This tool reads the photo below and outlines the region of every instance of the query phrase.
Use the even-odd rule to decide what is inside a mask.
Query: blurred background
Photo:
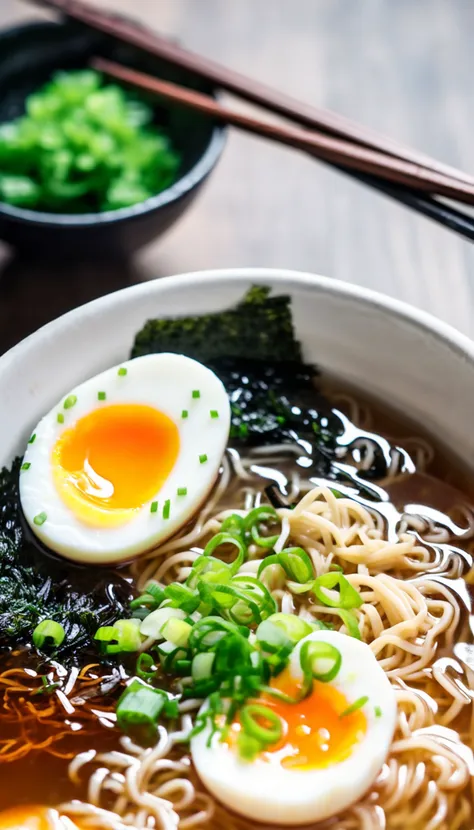
[[[0,350],[4,350],[30,331],[65,310],[107,292],[135,282],[186,271],[219,267],[266,266],[310,271],[376,289],[429,311],[474,337],[474,245],[301,154],[231,130],[221,161],[191,208],[164,237],[141,250],[133,260],[94,264],[42,265],[31,251],[21,260],[4,246],[0,248]],[[195,50],[315,105],[338,111],[466,171],[474,172],[474,98],[472,40],[474,7],[470,0],[233,0],[96,0],[97,5],[135,18]],[[0,26],[48,16],[16,0],[0,0]]]

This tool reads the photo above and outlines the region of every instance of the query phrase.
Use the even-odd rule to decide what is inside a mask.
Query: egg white
[[[27,445],[23,463],[31,465],[20,474],[20,500],[26,520],[35,534],[47,547],[71,560],[93,564],[115,563],[128,560],[154,547],[177,531],[194,514],[209,492],[216,478],[228,438],[230,419],[230,406],[224,386],[211,370],[194,360],[177,354],[163,353],[140,357],[109,369],[67,392],[33,430],[34,442]],[[81,418],[102,406],[133,403],[151,406],[168,416],[178,427],[180,445],[177,459],[168,477],[159,491],[135,515],[128,523],[115,527],[91,527],[82,522],[60,497],[53,480],[52,451],[61,433]],[[75,394],[77,401],[71,409],[64,409],[64,399]],[[163,519],[162,506],[170,499],[170,517]],[[43,512],[47,517],[43,525],[35,524],[34,517]],[[150,505],[153,500],[158,500],[158,512],[150,513]],[[178,487],[187,487],[186,496],[177,496]],[[98,401],[98,391],[106,392],[106,401]],[[64,423],[59,425],[57,418],[59,411],[64,417]],[[200,398],[192,398],[192,390],[199,390]],[[211,418],[210,410],[217,410],[219,418]],[[125,375],[117,374],[120,366],[127,370]],[[208,455],[205,463],[200,462],[199,455]],[[182,418],[182,410],[188,410],[188,418]]]
[[[362,708],[367,722],[366,733],[347,759],[322,769],[306,770],[286,769],[278,764],[258,758],[251,762],[242,761],[235,750],[220,741],[216,734],[207,748],[210,732],[209,727],[191,739],[192,759],[198,774],[209,791],[229,808],[246,817],[263,822],[276,822],[282,825],[295,825],[319,821],[338,814],[362,797],[376,778],[387,756],[395,729],[397,710],[394,690],[368,645],[344,634],[330,631],[317,631],[302,639],[292,653],[289,666],[291,674],[298,680],[302,675],[298,654],[304,642],[312,640],[331,643],[340,651],[342,658],[341,669],[331,685],[344,694],[349,704],[368,694],[370,701]],[[377,718],[375,707],[380,707],[381,713]]]

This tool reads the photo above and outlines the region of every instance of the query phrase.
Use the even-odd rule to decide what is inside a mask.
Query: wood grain
[[[474,247],[453,234],[293,151],[270,145],[263,140],[232,132],[222,161],[195,206],[167,236],[139,254],[135,263],[55,268],[17,261],[3,252],[4,269],[0,279],[0,350],[5,348],[67,308],[124,285],[157,276],[212,267],[253,266],[285,267],[320,273],[383,291],[433,313],[474,337]],[[468,0],[301,0],[140,0],[102,0],[103,7],[135,16],[195,49],[312,103],[338,111],[468,171],[474,173],[472,50],[474,4]],[[13,0],[0,1],[0,26],[38,16],[31,8]]]

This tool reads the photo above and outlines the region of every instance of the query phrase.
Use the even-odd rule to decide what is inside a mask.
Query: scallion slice
[[[246,734],[258,740],[263,747],[277,742],[280,738],[282,734],[282,723],[280,718],[277,713],[268,707],[257,703],[244,705],[240,712],[240,719],[242,727]]]
[[[67,410],[73,407],[77,402],[77,396],[72,394],[71,394],[64,400],[63,407]]]
[[[308,554],[301,547],[294,547],[286,549],[279,553],[268,556],[262,561],[258,571],[258,577],[260,578],[263,572],[269,567],[273,565],[278,565],[283,568],[287,577],[291,580],[295,581],[300,584],[306,583],[314,577],[314,571],[312,562]]]
[[[339,716],[341,718],[348,716],[352,714],[362,708],[369,700],[369,696],[362,696],[353,703],[342,712]]]
[[[312,587],[313,592],[322,603],[330,607],[349,610],[360,607],[363,602],[362,598],[359,593],[342,573],[338,572],[329,572],[316,578]],[[331,595],[326,591],[338,588],[340,592]]]
[[[47,520],[47,516],[46,512],[42,511],[34,517],[33,521],[35,525],[39,526],[43,525],[46,520]]]
[[[35,647],[39,649],[52,648],[58,648],[64,640],[66,635],[64,628],[60,623],[52,620],[43,620],[34,629],[32,637]]]
[[[117,723],[124,733],[133,738],[148,745],[155,739],[157,732],[157,722],[165,706],[167,699],[167,693],[144,684],[139,679],[134,679],[125,690],[120,698],[116,709]]]
[[[311,640],[303,643],[300,653],[300,664],[303,672],[305,688],[309,691],[311,687],[313,678],[322,682],[330,682],[338,675],[342,662],[342,657],[340,651],[334,646],[327,642]]]

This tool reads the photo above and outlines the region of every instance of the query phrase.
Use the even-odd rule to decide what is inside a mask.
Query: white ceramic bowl
[[[148,318],[217,311],[236,303],[252,283],[269,285],[274,291],[291,294],[297,333],[304,346],[305,357],[335,375],[367,390],[376,397],[421,423],[474,469],[474,343],[460,333],[425,313],[374,292],[325,278],[296,272],[261,269],[239,269],[193,273],[142,284],[107,296],[74,310],[44,327],[0,358],[0,464],[9,464],[14,455],[22,451],[34,425],[70,388],[128,356],[135,334]]]

